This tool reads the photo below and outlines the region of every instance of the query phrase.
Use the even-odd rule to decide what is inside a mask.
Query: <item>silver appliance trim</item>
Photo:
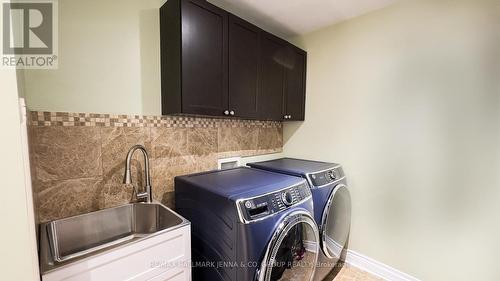
[[[294,187],[299,186],[305,183],[307,184],[306,180],[302,180],[300,183],[288,186],[284,188],[270,192],[265,193],[260,195],[246,198],[243,198],[236,200],[236,206],[240,222],[246,224],[257,222],[274,216],[283,212],[287,210],[287,209],[268,215],[264,217],[253,220],[248,220],[244,218],[242,211],[240,207],[241,206],[240,202],[250,200],[257,198],[268,195],[286,190]],[[300,204],[306,201],[312,197],[312,194],[300,201],[288,207],[289,208],[295,205]]]
[[[326,246],[326,239],[327,235],[325,234],[327,221],[330,209],[333,199],[336,195],[337,191],[343,188],[347,189],[347,185],[343,184],[337,184],[339,185],[335,186],[323,210],[322,220],[321,221],[321,225],[319,226],[320,230],[321,242],[321,246],[322,250],[326,257],[330,259],[336,258],[335,257],[331,255]]]
[[[292,227],[300,223],[306,223],[312,227],[316,240],[319,241],[319,233],[317,225],[315,222],[313,217],[308,213],[304,211],[294,211],[289,214],[282,220],[277,228],[274,233],[268,244],[260,267],[257,271],[255,277],[255,281],[267,281],[265,276],[268,276],[268,266],[271,262],[271,257],[270,256],[273,249],[279,244],[280,238],[284,237]],[[319,256],[319,246],[320,245],[316,244],[316,252],[314,264],[316,264]],[[313,280],[314,275],[313,273],[309,281]]]
[[[319,186],[315,186],[310,179],[309,175],[308,177],[307,175],[307,181],[311,188],[318,188],[318,189],[331,185],[335,185],[342,181],[343,181],[347,178],[345,176],[335,180],[329,183]]]
[[[307,173],[305,173],[306,178],[311,188],[321,188],[325,187],[329,185],[337,184],[339,182],[343,180],[345,180],[346,176],[345,175],[331,182],[320,186],[316,186],[312,183],[311,176],[311,175],[319,173],[337,169],[343,167],[339,164],[335,165],[332,166],[332,167],[316,171]]]

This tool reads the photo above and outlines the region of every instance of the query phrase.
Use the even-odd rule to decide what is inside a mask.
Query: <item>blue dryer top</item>
[[[252,163],[247,163],[248,166],[267,170],[271,171],[280,172],[300,176],[304,176],[309,173],[313,173],[329,169],[338,166],[338,164],[317,161],[297,159],[291,158],[282,158],[268,161]]]
[[[219,170],[177,177],[178,180],[186,181],[193,185],[204,189],[209,192],[234,200],[262,195],[268,193],[277,191],[290,186],[298,184],[304,181],[302,178],[275,173],[263,170],[254,169],[246,167],[240,167],[238,168],[223,170]]]

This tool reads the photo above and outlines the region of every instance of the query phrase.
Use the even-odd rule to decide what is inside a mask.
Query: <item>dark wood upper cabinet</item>
[[[197,0],[169,0],[160,10],[161,41],[162,87],[162,114],[179,114],[177,113],[200,115],[222,115],[227,108],[228,99],[227,82],[227,23],[228,17],[227,12],[205,1]]]
[[[260,56],[259,51],[260,29],[253,25],[233,15],[229,15],[229,67],[228,71],[229,83],[229,110],[234,112],[234,116],[246,118],[258,118],[259,71],[259,64]]]
[[[287,53],[288,61],[285,67],[285,95],[284,93],[285,103],[284,112],[286,117],[285,120],[296,121],[303,121],[305,117],[305,99],[306,65],[306,52],[298,48],[289,45],[287,48]]]
[[[258,99],[259,110],[260,112],[259,116],[261,119],[278,120],[283,119],[283,103],[285,71],[284,64],[285,52],[286,44],[280,39],[268,33],[262,33],[260,46],[261,58],[261,65],[260,70],[261,74],[260,85],[260,91]]]
[[[162,110],[163,115],[177,114],[236,117],[242,118],[270,120],[304,120],[306,53],[287,42],[203,0],[168,0],[160,9],[161,86]]]

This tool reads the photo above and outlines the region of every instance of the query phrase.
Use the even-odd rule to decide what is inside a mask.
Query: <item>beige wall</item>
[[[308,51],[307,96],[306,122],[284,124],[284,155],[339,162],[345,166],[353,199],[351,248],[423,280],[500,280],[500,271],[498,267],[500,196],[500,1],[436,1],[406,1],[373,13],[301,37],[294,40]]]
[[[158,0],[84,0],[59,0],[59,68],[55,70],[26,70],[25,94],[28,106],[32,110],[132,114],[159,115],[160,110],[159,22],[158,9],[164,1]]]

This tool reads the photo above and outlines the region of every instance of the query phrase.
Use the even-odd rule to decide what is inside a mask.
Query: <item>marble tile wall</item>
[[[256,155],[281,152],[283,143],[282,126],[281,122],[272,122],[182,117],[157,117],[75,113],[31,112],[29,131],[31,165],[38,223],[124,204],[133,198],[133,186],[122,184],[126,154],[131,145],[140,144],[145,146],[149,153],[154,200],[159,201],[174,208],[174,189],[173,180],[175,176],[209,170],[217,169],[217,158]],[[133,160],[133,181],[143,186],[143,161],[141,153],[136,153]]]

